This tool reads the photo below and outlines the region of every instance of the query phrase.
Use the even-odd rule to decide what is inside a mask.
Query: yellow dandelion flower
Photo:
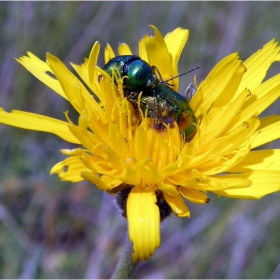
[[[78,124],[74,124],[65,112],[66,122],[41,115],[18,111],[6,112],[1,108],[0,115],[0,122],[6,124],[22,128],[52,133],[71,143],[80,144],[79,148],[61,151],[67,158],[53,167],[50,174],[57,173],[61,179],[74,182],[88,180],[99,188],[113,194],[125,192],[128,198],[124,200],[130,239],[133,243],[133,260],[148,260],[160,243],[160,221],[165,207],[171,209],[178,217],[190,217],[190,212],[183,199],[200,204],[208,202],[207,192],[234,198],[255,199],[280,190],[280,150],[251,150],[280,137],[280,116],[258,117],[261,113],[280,96],[280,74],[263,82],[267,71],[272,63],[280,60],[279,48],[273,39],[243,63],[235,52],[221,60],[199,86],[190,104],[196,118],[197,132],[191,141],[185,141],[176,122],[161,130],[155,129],[154,121],[142,112],[141,119],[135,105],[126,98],[122,77],[115,77],[116,83],[97,63],[100,47],[99,42],[95,43],[88,59],[81,65],[72,65],[86,86],[57,58],[49,53],[45,63],[31,53],[16,60],[40,80],[71,103],[79,114]],[[139,44],[139,56],[151,65],[155,65],[164,81],[178,75],[178,61],[189,34],[188,30],[178,28],[164,37],[154,26],[155,36],[144,36]],[[118,51],[119,55],[132,55],[131,51],[127,44],[121,44]],[[105,63],[116,56],[109,44],[105,50]],[[174,79],[174,90],[178,91],[178,79]]]

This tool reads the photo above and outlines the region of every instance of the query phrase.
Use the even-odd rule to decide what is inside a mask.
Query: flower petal
[[[150,27],[154,28],[155,36],[146,37],[145,44],[147,54],[148,62],[151,66],[155,65],[159,71],[163,80],[166,80],[175,76],[173,72],[172,71],[172,64],[171,57],[168,51],[166,44],[162,35],[156,27],[151,25]],[[175,91],[179,91],[178,90],[177,84],[174,88]],[[175,78],[174,83],[175,84],[176,83],[176,79]]]
[[[160,245],[160,222],[159,209],[156,203],[157,199],[154,191],[149,188],[146,188],[140,185],[135,185],[132,189],[128,197],[127,204],[127,216],[129,233],[129,237],[133,244],[133,251],[132,257],[134,262],[144,260],[148,260],[150,256],[154,253],[155,249]]]
[[[95,68],[96,67],[100,49],[100,44],[99,42],[95,42],[93,46],[88,60],[86,58],[84,63],[80,65],[76,65],[72,63],[70,63],[71,65],[87,85],[94,93],[95,94],[99,93],[100,89],[98,81],[98,75]]]
[[[0,108],[0,123],[1,123],[21,128],[26,129],[52,133],[65,140],[72,143],[76,144],[80,144],[80,141],[70,132],[69,127],[69,123],[56,119],[45,116],[38,114],[30,113],[22,111],[14,110],[10,113],[6,112],[3,108]]]
[[[110,186],[110,192],[115,195],[118,192],[114,192],[116,191],[112,189],[119,187],[123,182],[120,180],[118,180],[111,176],[103,175],[102,178],[102,182],[103,182],[109,186]]]
[[[184,202],[184,201],[180,195],[175,196],[171,196],[166,193],[164,193],[164,197],[166,201],[172,209],[173,213],[180,217],[190,217],[190,212],[188,208]]]
[[[233,53],[220,61],[212,70],[208,75],[205,80],[201,83],[197,89],[196,93],[190,101],[190,107],[194,110],[197,120],[201,116],[202,112],[207,112],[211,107],[213,103],[223,90],[230,81],[235,73],[237,68],[239,67],[241,62],[237,53]]]
[[[268,107],[280,97],[280,75],[278,75],[273,78],[268,80],[257,88],[255,90],[250,97],[248,101],[250,100],[254,100],[253,102],[245,104],[249,107],[247,107],[242,109],[239,114],[234,117],[229,124],[227,129],[225,131],[234,129],[243,122],[248,120],[252,116],[258,116]]]
[[[117,157],[121,159],[125,159],[129,157],[129,148],[127,144],[127,142],[120,130],[119,126],[115,123],[112,123],[112,121],[109,125],[109,129],[108,131],[109,135],[110,146],[114,151]]]
[[[169,33],[168,32],[164,38],[168,51],[171,55],[173,62],[173,66],[176,65],[177,67],[179,60],[179,59],[186,44],[189,36],[189,31],[188,29],[184,29],[180,27],[178,28],[177,28],[173,31]]]
[[[222,157],[226,156],[231,155],[233,151],[234,151],[240,147],[247,144],[249,138],[254,135],[256,131],[260,125],[260,121],[257,117],[253,117],[247,122],[245,122],[239,127],[230,133],[231,134],[216,139],[206,145],[203,145],[197,152],[197,154],[189,164],[189,168],[198,168],[202,164],[209,161],[210,159]]]
[[[189,36],[189,30],[185,29],[183,29],[179,27],[180,28],[177,28],[173,31],[167,34],[166,35],[164,39],[167,46],[168,52],[169,52],[171,56],[172,66],[172,72],[173,76],[179,75],[178,74],[178,65],[179,59],[182,53],[182,51],[185,46]],[[174,88],[177,92],[179,88],[179,79],[172,80],[172,84],[175,84]]]
[[[110,60],[116,56],[111,46],[109,46],[111,45],[107,43],[107,47],[106,45],[104,53],[104,58],[105,64]]]
[[[88,72],[88,66],[89,62],[88,59],[85,59],[84,63],[80,64],[82,65],[77,65],[73,63],[70,62],[71,65],[81,78],[87,85],[90,89],[91,85],[88,75],[89,77]]]
[[[71,156],[73,157],[69,157],[53,166],[50,172],[50,174],[55,174],[53,173],[59,174],[60,179],[64,181],[79,182],[84,180],[84,179],[81,175],[82,172],[86,171],[90,171],[81,161],[79,156]]]
[[[279,85],[280,81],[280,74],[277,74],[252,90],[250,90],[251,94],[251,97],[247,99],[242,109],[245,109],[255,102],[259,99],[270,94],[270,92],[275,90]],[[267,107],[271,104],[267,103]],[[263,111],[266,107],[263,107],[265,108],[261,110]]]
[[[144,183],[147,184],[151,185],[159,183],[162,179],[162,178],[159,173],[156,166],[149,160],[144,160],[146,161],[141,162],[140,167],[141,165],[141,176]]]
[[[199,166],[199,171],[204,174],[210,175],[219,174],[224,172],[228,172],[229,169],[237,164],[241,161],[247,156],[250,151],[250,143],[248,142],[246,146],[235,152],[232,157],[228,156],[227,158],[223,157],[219,157],[215,158],[214,159],[204,163]]]
[[[78,139],[79,143],[82,143],[84,147],[86,147],[89,151],[93,152],[95,150],[95,146],[98,142],[94,134],[84,128],[82,128],[73,124],[70,120],[71,119],[68,119],[69,123],[68,122],[69,129],[74,136]]]
[[[90,181],[92,183],[98,188],[101,190],[109,190],[113,187],[112,186],[107,184],[96,174],[92,172],[86,171],[82,172],[81,173],[81,177],[86,180]]]
[[[279,148],[274,150],[267,150],[251,151],[245,159],[238,164],[236,165],[232,168],[227,171],[229,172],[249,172],[254,170],[261,171],[266,171],[279,170],[280,164],[280,152]]]
[[[23,56],[18,59],[14,59],[22,65],[37,78],[42,82],[53,90],[64,98],[67,99],[67,98],[60,84],[56,78],[52,70],[47,63],[41,60],[36,56],[30,52],[27,52],[28,56]]]
[[[264,196],[275,192],[280,190],[280,171],[255,171],[251,172],[242,174],[238,174],[239,177],[250,180],[252,182],[251,186],[246,188],[230,189],[219,191],[212,191],[215,193],[222,196],[227,196],[233,198],[255,199],[259,199]]]
[[[100,43],[96,41],[92,48],[89,58],[88,63],[88,67],[87,71],[88,75],[88,79],[90,83],[90,86],[89,86],[93,91],[95,95],[99,95],[98,94],[100,91],[100,83],[98,83],[98,72],[96,71],[96,67],[99,55],[100,49]]]
[[[80,113],[83,111],[85,104],[85,98],[88,103],[94,107],[97,106],[92,103],[96,103],[92,97],[88,92],[85,87],[77,77],[56,57],[48,53],[47,52],[46,58],[47,56],[47,61],[55,74],[61,85],[64,91],[67,96],[67,98],[71,103],[74,108]]]
[[[126,161],[126,165],[122,173],[121,174],[120,179],[124,182],[129,185],[136,185],[140,184],[140,176],[141,176],[139,163],[137,162],[132,158],[128,158]]]
[[[280,138],[280,128],[279,130],[280,124],[280,116],[269,116],[269,117],[262,119],[261,122],[262,122],[260,127],[255,133],[252,137],[251,147],[252,149],[268,143],[272,141]]]
[[[149,37],[149,36],[147,33],[139,42],[139,55],[141,58],[143,60],[147,62],[148,62],[148,59],[146,49],[145,42]]]
[[[145,130],[140,128],[139,127],[136,131],[135,136],[135,154],[137,158],[137,159],[141,161],[149,158],[149,145],[143,145],[143,143],[148,143],[148,136]]]
[[[263,46],[263,48],[259,50],[244,62],[244,64],[248,70],[243,79],[237,92],[237,94],[242,91],[246,88],[252,90],[256,87],[261,84],[261,83],[265,77],[268,70],[272,63],[278,60],[278,58],[280,47],[277,47],[278,43],[274,39],[269,42]]]
[[[224,175],[218,175],[209,177],[208,180],[209,188],[204,190],[212,190],[210,191],[214,192],[217,190],[224,190],[229,189],[244,188],[249,187],[251,184],[251,180],[247,178],[245,178],[239,174],[228,174]]]
[[[209,202],[209,198],[203,193],[197,190],[192,189],[190,188],[186,188],[180,187],[179,190],[182,195],[187,199],[194,203],[202,204],[207,203]]]
[[[120,55],[132,55],[132,52],[130,48],[127,44],[123,43],[120,43],[118,49],[119,56]]]
[[[240,108],[244,103],[249,94],[250,93],[246,90],[241,94],[241,98],[236,98],[233,102],[232,99],[246,70],[244,66],[240,65],[236,70],[233,77],[223,90],[221,94],[217,98],[213,104],[212,108],[211,108],[207,117],[207,135],[206,137],[208,141],[211,141],[217,137],[224,129],[230,121],[234,115],[234,113],[238,112]],[[221,116],[225,116],[222,118],[221,120]]]
[[[160,190],[165,193],[166,193],[171,196],[175,196],[179,195],[179,192],[175,186],[170,184],[162,183],[158,185],[159,190]]]

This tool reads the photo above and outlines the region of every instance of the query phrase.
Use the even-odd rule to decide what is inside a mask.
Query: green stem
[[[121,257],[113,274],[111,278],[112,279],[129,279],[137,265],[137,262],[133,262],[132,259],[131,255],[132,251],[132,245],[129,239],[127,239],[127,242],[124,250]]]

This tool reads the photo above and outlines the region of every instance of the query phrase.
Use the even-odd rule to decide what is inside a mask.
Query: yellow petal
[[[232,168],[227,171],[229,172],[248,172],[256,170],[257,171],[266,171],[279,170],[280,164],[280,150],[269,150],[251,151],[245,159],[238,164],[236,165]]]
[[[192,189],[190,188],[186,188],[180,187],[179,190],[180,193],[187,199],[194,203],[202,204],[207,203],[209,202],[209,198],[203,193],[197,190]]]
[[[115,165],[115,166],[120,168],[121,169],[125,168],[125,166],[123,162],[112,149],[110,146],[105,146],[104,149],[109,162],[112,164],[110,165]],[[130,167],[134,167],[134,161],[132,160],[129,162],[127,159],[128,164]]]
[[[251,97],[246,100],[242,109],[244,109],[248,107],[259,99],[262,98],[268,94],[272,91],[279,86],[280,80],[280,74],[277,74],[252,90],[250,90],[251,94]],[[263,110],[262,108],[261,111],[262,111],[266,108],[265,106]],[[269,105],[270,104],[267,104],[267,108]]]
[[[121,98],[122,101],[125,102],[123,98],[121,85],[116,86],[109,74],[102,69],[97,66],[93,68],[93,77],[92,79],[95,84],[95,94],[100,101],[100,105],[104,105],[104,109],[101,109],[101,107],[94,104],[88,104],[95,107],[94,111],[90,106],[88,111],[91,111],[93,115],[93,119],[98,119],[103,123],[107,125],[108,120],[111,120],[115,122],[119,122],[119,117],[124,112],[120,110],[121,105],[120,102],[116,102],[116,98]],[[98,79],[101,75],[102,79]],[[121,81],[118,82],[121,83]],[[105,113],[104,111],[105,108]]]
[[[155,249],[160,245],[160,220],[159,209],[156,204],[157,200],[156,196],[153,190],[137,185],[132,188],[132,189],[128,197],[127,204],[127,217],[128,223],[129,237],[133,244],[133,252],[132,257],[134,262],[144,260],[148,260],[150,256],[154,253]]]
[[[85,171],[89,171],[82,162],[78,156],[67,157],[64,161],[58,163],[54,166],[52,168],[50,172],[50,174],[54,174],[55,173],[59,174],[60,179],[64,181],[68,181],[75,182],[83,181],[84,179],[85,178],[81,177],[81,173]]]
[[[74,108],[75,108],[80,114],[82,110],[83,112],[85,99],[89,102],[90,102],[89,94],[82,82],[57,58],[51,54],[47,53],[46,58],[47,56],[47,61],[55,74],[61,85],[67,97],[67,98],[71,103]],[[93,99],[92,97],[92,101],[94,101]]]
[[[177,161],[173,163],[165,165],[160,170],[161,173],[166,176],[170,176],[174,174],[179,173],[180,171],[185,169],[185,165],[186,167],[189,163],[191,161],[194,148],[194,147],[195,146],[188,142],[186,142],[183,147],[182,150],[182,152],[177,159]]]
[[[90,151],[93,153],[94,153],[95,149],[95,145],[99,143],[94,134],[91,132],[85,129],[84,127],[82,128],[73,124],[66,114],[67,119],[69,123],[68,122],[69,129],[74,136],[78,139],[79,143],[80,143]],[[82,117],[78,118],[81,119],[81,118]]]
[[[149,36],[147,33],[139,42],[139,56],[140,56],[142,60],[146,61],[148,64],[148,59],[146,49],[145,42]]]
[[[193,172],[193,173],[186,174],[182,173],[176,174],[173,176],[171,176],[168,178],[171,183],[175,185],[180,186],[188,187],[197,185],[199,182],[199,184],[203,183],[207,185],[206,182],[208,180],[208,176],[204,175],[205,174],[197,173]]]
[[[55,75],[52,70],[47,63],[41,60],[36,56],[30,52],[27,52],[28,56],[23,56],[18,59],[14,59],[21,64],[30,72],[37,78],[53,90],[64,98],[67,99],[67,98],[60,84],[56,78]]]
[[[158,185],[159,190],[160,190],[165,193],[166,193],[171,196],[175,196],[179,195],[179,192],[175,186],[170,184],[162,183]]]
[[[260,125],[260,123],[261,123],[259,119],[255,117],[253,117],[246,122],[245,122],[238,128],[233,131],[230,134],[227,138],[228,141],[224,141],[223,145],[219,147],[217,146],[215,151],[213,151],[213,154],[220,155],[225,155],[233,151],[239,147],[246,144],[247,140],[257,129]]]
[[[97,96],[100,90],[99,83],[97,82],[98,80],[98,74],[95,67],[96,67],[99,55],[100,49],[100,44],[101,43],[97,42],[93,45],[93,47],[90,54],[88,64],[88,79],[90,83],[91,86],[89,86]]]
[[[280,116],[272,116],[262,119],[262,124],[259,130],[258,129],[252,137],[251,147],[252,149],[260,146],[280,138]]]
[[[127,44],[123,43],[120,43],[118,49],[119,56],[120,55],[132,55],[132,52],[130,48]]]
[[[244,145],[248,144],[248,138],[254,135],[255,132],[260,125],[260,119],[253,117],[252,118],[233,131],[228,135],[214,140],[207,145],[206,145],[198,151],[199,155],[195,156],[189,164],[189,168],[193,168],[199,166],[204,163],[213,158],[217,158],[227,156],[232,153],[232,151],[238,149]]]
[[[91,85],[88,75],[89,77],[88,72],[88,59],[85,59],[84,63],[80,65],[76,65],[76,64],[70,62],[71,65],[81,78],[87,85],[90,89]]]
[[[205,190],[212,190],[210,191],[223,190],[229,189],[244,188],[249,187],[251,184],[251,180],[242,176],[239,175],[241,174],[229,174],[225,175],[220,175],[208,177],[208,180],[209,188],[205,188]]]
[[[110,145],[108,137],[108,126],[107,128],[101,125],[99,121],[103,121],[99,119],[92,119],[92,121],[90,122],[88,122],[88,124],[91,130],[94,131],[94,135],[95,135],[98,142],[108,146]]]
[[[88,60],[86,58],[84,63],[80,65],[76,65],[72,63],[70,63],[71,65],[79,75],[82,79],[93,92],[94,94],[98,96],[98,94],[100,91],[100,86],[98,82],[98,74],[95,68],[96,68],[98,58],[100,49],[100,44],[99,42],[95,42],[93,46]]]
[[[261,119],[261,124],[259,128],[261,131],[264,128],[269,127],[271,125],[278,124],[280,121],[280,115],[270,115],[272,116],[268,116]]]
[[[263,48],[259,50],[244,62],[244,64],[248,70],[241,82],[239,89],[237,93],[244,90],[244,88],[248,88],[253,91],[253,89],[261,83],[265,77],[268,70],[272,63],[278,60],[277,58],[279,54],[280,47],[276,47],[278,43],[274,39],[269,42],[265,44]]]
[[[109,135],[110,145],[111,147],[114,151],[117,157],[118,157],[121,159],[125,159],[129,157],[129,154],[127,142],[124,138],[124,136],[120,131],[120,130],[119,126],[115,123],[112,123],[112,121],[109,125]]]
[[[216,138],[224,129],[239,110],[244,103],[249,94],[250,93],[246,90],[237,98],[233,102],[232,99],[240,82],[246,70],[244,66],[240,65],[236,70],[233,78],[229,81],[228,85],[224,88],[222,93],[218,96],[213,105],[208,115],[207,120],[207,136],[208,142]],[[253,115],[252,113],[246,120]],[[223,117],[221,120],[221,115]]]
[[[172,66],[171,57],[169,53],[163,37],[162,35],[156,27],[151,25],[151,26],[154,30],[155,34],[155,36],[151,36],[146,39],[145,41],[145,45],[148,59],[148,63],[153,66],[153,65],[156,66],[159,71],[161,75],[163,80],[166,80],[174,76],[172,72]],[[174,88],[175,91],[179,91],[178,90],[177,84]],[[176,84],[176,78],[173,83]]]
[[[236,71],[237,67],[240,67],[240,62],[239,57],[237,53],[233,53],[220,61],[212,70],[208,75],[204,81],[200,84],[194,96],[190,102],[190,106],[194,111],[197,118],[202,114],[202,111],[197,109],[200,107],[206,112],[209,110],[219,94],[222,92],[225,87],[229,82]]]
[[[103,175],[102,178],[102,182],[103,182],[109,186],[110,188],[110,190],[115,188],[119,186],[123,183],[122,181],[114,178],[114,177],[106,175]]]
[[[253,91],[253,95],[248,99],[253,100],[255,99],[255,101],[250,104],[246,104],[249,106],[247,108],[243,108],[242,111],[233,118],[229,124],[228,127],[230,130],[234,129],[243,122],[248,120],[251,116],[258,116],[268,107],[280,97],[280,75],[275,78],[271,79],[264,83],[255,90],[256,94],[255,95]],[[263,94],[259,94],[260,91]],[[257,100],[256,98],[258,95]]]
[[[174,60],[173,65],[178,65],[179,59],[186,44],[189,36],[189,30],[178,27],[180,28],[177,28],[173,31],[169,33],[168,32],[164,38],[168,50],[171,55],[173,62]]]
[[[0,108],[0,123],[1,123],[21,128],[26,129],[45,132],[52,133],[65,140],[72,143],[76,144],[80,144],[80,141],[70,132],[69,127],[69,122],[64,122],[60,120],[37,114],[14,110],[11,113],[5,112],[3,108]]]
[[[179,195],[175,196],[171,196],[166,193],[164,193],[164,197],[166,201],[172,209],[173,213],[180,217],[190,217],[190,212],[188,208],[184,202],[181,196]]]
[[[232,155],[228,155],[228,157],[217,157],[211,160],[207,161],[199,166],[199,171],[204,174],[209,175],[219,174],[225,172],[226,172],[231,168],[236,165],[244,159],[246,158],[249,153],[251,149],[251,144],[252,143],[248,142],[247,143],[239,149],[233,152]]]
[[[183,29],[179,27],[180,28],[177,28],[173,31],[167,34],[166,35],[164,39],[167,46],[168,52],[169,52],[171,56],[172,66],[172,70],[173,76],[179,75],[178,74],[178,65],[179,59],[182,53],[182,51],[185,46],[189,36],[189,30],[185,29]],[[178,79],[171,81],[173,85],[174,81],[175,81],[176,84],[174,88],[177,92],[179,88],[179,79]]]
[[[107,47],[106,45],[104,53],[104,58],[105,64],[110,60],[116,56],[111,46],[109,46],[111,45],[107,43]]]
[[[227,196],[233,198],[256,199],[258,199],[268,194],[270,194],[280,190],[280,171],[254,171],[256,172],[251,172],[237,175],[240,177],[249,180],[253,183],[249,187],[245,188],[231,189],[220,191],[212,191],[215,193],[222,196]]]
[[[88,171],[83,171],[85,172],[81,172],[81,177],[86,180],[90,181],[92,183],[98,188],[101,190],[108,190],[112,188],[111,186],[107,184],[96,174],[92,172]]]
[[[141,161],[146,159],[149,158],[149,149],[148,145],[143,145],[143,143],[147,143],[148,141],[148,139],[146,131],[140,128],[139,127],[136,131],[135,136],[135,154],[137,159]]]
[[[138,185],[140,182],[140,175],[141,175],[140,171],[140,167],[138,162],[136,162],[133,158],[129,158],[127,159],[126,160],[126,165],[124,169],[123,167],[123,171],[121,174],[120,179],[124,182],[129,185]]]
[[[70,156],[77,156],[82,154],[83,152],[84,151],[80,148],[75,148],[77,149],[61,149],[60,152],[65,155]]]
[[[140,163],[141,169],[141,177],[145,184],[151,185],[159,183],[162,179],[162,178],[159,173],[156,166],[149,160],[146,160]]]

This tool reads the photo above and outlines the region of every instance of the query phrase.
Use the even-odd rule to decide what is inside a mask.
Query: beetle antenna
[[[189,73],[194,71],[200,68],[198,67],[191,69],[185,72],[171,78],[167,80],[161,82],[163,83],[167,84],[165,83],[167,82],[174,79]]]

